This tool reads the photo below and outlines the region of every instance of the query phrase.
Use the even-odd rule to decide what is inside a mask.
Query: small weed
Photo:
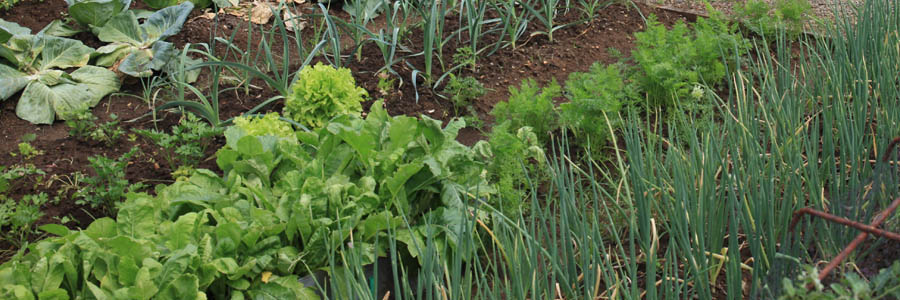
[[[90,140],[102,142],[108,146],[111,146],[126,132],[119,127],[119,122],[116,114],[110,114],[111,121],[100,123],[96,123],[97,119],[89,110],[83,110],[73,114],[65,123],[70,129],[69,134],[77,139],[84,141]]]
[[[395,88],[396,80],[395,78],[391,78],[389,74],[384,72],[378,74],[379,81],[378,82],[377,87],[379,91],[383,96],[387,96],[393,92]]]
[[[107,215],[114,216],[116,211],[115,207],[118,202],[122,200],[127,192],[140,190],[146,186],[142,183],[132,184],[125,178],[127,167],[131,158],[140,150],[136,147],[116,159],[111,159],[105,156],[94,156],[89,158],[90,166],[97,174],[96,176],[89,176],[82,179],[84,186],[75,192],[76,204],[89,206],[102,209]]]
[[[224,129],[220,127],[213,127],[196,116],[190,113],[185,113],[183,119],[176,125],[172,127],[171,134],[153,129],[147,130],[139,129],[135,129],[134,132],[148,139],[158,146],[162,148],[164,157],[171,170],[175,170],[180,166],[185,165],[192,166],[198,164],[203,157],[206,150],[215,136],[221,135]]]
[[[0,231],[3,239],[12,244],[20,248],[26,242],[29,236],[36,233],[33,225],[37,221],[44,215],[40,208],[43,204],[47,203],[49,198],[46,193],[40,193],[36,195],[26,195],[17,203],[11,199],[5,199],[0,202],[0,228],[8,228],[5,230]]]
[[[476,57],[475,53],[471,47],[467,46],[465,47],[461,47],[457,48],[452,58],[453,64],[461,66],[468,66],[474,71],[476,64]]]
[[[19,154],[23,156],[27,161],[37,156],[44,154],[44,151],[36,148],[29,143],[36,139],[36,135],[32,133],[29,133],[22,136],[22,142],[18,144]],[[13,152],[9,154],[15,157],[17,154]]]
[[[450,95],[450,99],[456,109],[463,107],[467,108],[471,106],[471,101],[472,101],[486,94],[487,90],[478,80],[473,77],[457,77],[450,73],[450,78],[443,91],[445,93]]]
[[[562,96],[562,89],[555,79],[546,86],[540,87],[533,78],[523,80],[519,88],[509,87],[510,97],[508,101],[498,103],[490,113],[496,118],[497,125],[510,120],[510,132],[526,126],[531,127],[540,140],[542,144],[549,141],[549,133],[559,128],[558,116],[552,99]]]

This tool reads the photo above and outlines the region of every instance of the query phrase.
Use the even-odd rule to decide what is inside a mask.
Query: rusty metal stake
[[[798,224],[804,214],[806,214],[822,218],[829,221],[855,228],[861,231],[851,243],[850,243],[835,257],[825,266],[819,274],[819,280],[824,280],[834,268],[835,268],[871,234],[878,236],[900,241],[900,234],[899,234],[877,228],[900,206],[900,197],[898,197],[884,210],[877,214],[870,224],[864,224],[807,207],[799,209],[793,213],[793,217],[789,227],[790,232]],[[900,143],[900,137],[892,140],[889,144],[882,159],[885,162],[889,161],[891,153],[896,146]]]
[[[790,230],[793,231],[794,226],[798,223],[801,217],[805,214],[816,216],[833,222],[852,227],[863,231],[835,257],[825,266],[819,274],[819,280],[824,280],[834,268],[835,268],[871,234],[900,241],[900,234],[882,230],[877,228],[900,206],[900,197],[893,201],[889,207],[878,214],[874,219],[872,223],[868,225],[853,221],[809,208],[810,207],[803,208],[794,212],[793,219],[790,226]]]

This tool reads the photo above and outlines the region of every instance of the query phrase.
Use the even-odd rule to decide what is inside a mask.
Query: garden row
[[[55,235],[22,249],[0,268],[1,296],[13,299],[128,298],[141,299],[383,299],[828,297],[847,293],[870,297],[897,295],[899,264],[871,277],[871,285],[859,277],[846,276],[851,292],[838,285],[826,292],[818,280],[806,291],[806,281],[783,281],[796,266],[832,256],[845,244],[848,230],[821,222],[804,223],[804,234],[793,234],[786,229],[792,212],[800,207],[856,207],[838,212],[853,219],[863,219],[898,193],[892,181],[862,192],[874,175],[893,177],[896,170],[868,159],[898,133],[898,7],[876,0],[868,1],[858,24],[837,22],[827,37],[793,42],[799,35],[779,28],[770,37],[775,39],[744,39],[738,26],[717,15],[667,27],[648,16],[645,30],[635,34],[636,48],[617,64],[594,63],[586,72],[571,72],[561,86],[555,80],[542,85],[527,79],[489,112],[495,121],[485,140],[467,147],[456,140],[460,130],[479,118],[471,104],[486,92],[481,83],[460,70],[478,65],[477,58],[501,47],[518,47],[516,41],[494,33],[494,44],[479,46],[481,26],[507,21],[484,20],[488,4],[494,14],[503,2],[385,3],[394,13],[420,11],[425,49],[411,56],[425,56],[423,69],[410,68],[411,84],[440,87],[455,109],[471,116],[445,122],[425,116],[389,116],[382,100],[366,105],[368,94],[343,66],[360,57],[361,39],[347,51],[323,5],[326,36],[299,57],[308,57],[296,73],[290,70],[289,55],[278,65],[265,45],[268,64],[207,55],[208,63],[187,59],[187,50],[169,67],[170,93],[179,97],[152,110],[183,109],[184,118],[169,131],[134,130],[161,149],[177,181],[158,185],[151,192],[124,179],[127,162],[137,149],[117,159],[91,159],[97,173],[74,195],[107,215],[78,231],[50,223],[39,230]],[[29,89],[72,89],[87,82],[67,70],[77,64],[59,64],[48,34],[13,33],[3,48],[15,72],[35,72],[20,86]],[[258,77],[278,94],[233,120],[221,120],[217,99],[220,79],[226,76]],[[4,200],[4,226],[22,245],[34,231],[46,194]],[[554,32],[566,29],[551,20],[569,6],[558,1],[524,3],[507,7],[540,24],[538,33],[552,43]],[[91,116],[56,114],[68,122],[72,135],[113,143],[124,137],[114,123],[91,124]],[[397,43],[384,42],[385,32],[397,40],[398,28],[382,32],[381,38],[373,42],[385,51],[385,74],[404,80],[394,68]],[[443,68],[443,42],[469,33],[470,50],[458,50],[453,67]],[[208,68],[211,84],[208,92],[190,84],[185,71],[192,68]],[[195,169],[216,135],[225,135],[213,158],[218,170]],[[470,25],[445,38],[441,23],[454,13]],[[0,188],[30,173],[41,173],[31,166],[5,171]],[[188,3],[150,14],[143,26],[168,10],[190,7]],[[21,156],[37,155],[27,142],[19,145]],[[117,54],[119,71],[133,50]],[[368,22],[358,7],[350,22]],[[91,52],[76,62],[100,64]],[[319,54],[330,64],[308,65]],[[282,113],[255,114],[275,105]],[[601,6],[575,5],[592,13]],[[22,40],[39,47],[15,48]]]

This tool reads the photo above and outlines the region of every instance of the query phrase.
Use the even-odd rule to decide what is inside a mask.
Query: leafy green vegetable
[[[5,100],[14,94],[24,89],[16,108],[17,116],[30,122],[38,124],[51,124],[56,118],[67,119],[69,114],[95,106],[103,97],[119,89],[120,84],[116,74],[103,68],[86,65],[95,50],[76,40],[39,34],[37,35],[15,35],[1,46],[0,54],[17,68],[0,64],[0,100]],[[71,73],[66,73],[61,69],[79,68]]]
[[[269,113],[261,117],[247,117],[241,116],[234,118],[233,124],[238,127],[244,130],[248,135],[259,136],[272,136],[287,139],[293,142],[297,142],[296,135],[291,125],[291,124],[280,119],[280,115],[277,113]]]
[[[518,215],[521,209],[527,209],[524,199],[528,199],[526,193],[530,188],[529,184],[540,182],[548,175],[548,166],[546,157],[537,135],[533,132],[532,128],[527,126],[519,128],[515,131],[510,130],[512,122],[507,121],[493,127],[487,144],[483,142],[476,144],[475,148],[487,153],[491,158],[489,167],[490,181],[496,185],[499,196],[491,198],[491,204],[499,208],[505,215],[510,216]]]
[[[69,15],[79,23],[86,26],[97,27],[103,26],[110,18],[130,8],[131,0],[66,0],[68,5]]]
[[[180,4],[188,1],[194,4],[194,7],[200,9],[205,8],[210,6],[214,2],[211,0],[143,0],[143,2],[153,9],[159,9]]]
[[[359,115],[362,110],[361,103],[368,94],[364,89],[357,87],[349,69],[344,68],[336,69],[329,65],[318,63],[314,67],[304,67],[299,73],[297,81],[292,84],[291,91],[285,102],[284,115],[304,125],[314,128],[321,128],[333,117],[345,114]]]
[[[439,120],[389,116],[378,102],[366,119],[344,115],[314,132],[297,132],[299,144],[266,133],[252,135],[237,125],[226,130],[227,145],[219,150],[217,162],[226,174],[223,178],[208,170],[197,170],[188,179],[157,188],[155,196],[130,192],[119,208],[116,220],[105,218],[94,221],[86,230],[76,232],[53,226],[41,228],[61,237],[45,239],[0,267],[0,296],[13,299],[52,295],[63,298],[154,299],[317,299],[314,293],[299,282],[297,276],[326,267],[330,252],[346,244],[363,251],[370,262],[386,252],[386,232],[393,229],[415,257],[429,236],[441,242],[442,250],[471,257],[472,253],[458,248],[453,229],[462,226],[471,213],[463,202],[473,196],[485,196],[482,157],[454,140],[463,123],[455,120],[443,128]]]
[[[97,64],[101,66],[112,66],[118,63],[118,70],[125,74],[136,77],[146,77],[152,75],[154,70],[161,70],[169,61],[178,55],[173,44],[165,41],[165,39],[178,33],[193,7],[192,2],[184,2],[179,5],[167,7],[151,14],[143,24],[139,24],[138,19],[134,13],[130,10],[110,18],[108,22],[97,30],[99,40],[111,43],[96,50],[100,55],[97,60]]]
[[[14,22],[10,22],[0,19],[0,43],[4,43],[9,40],[12,36],[17,35],[27,35],[31,34],[31,29],[23,27]]]

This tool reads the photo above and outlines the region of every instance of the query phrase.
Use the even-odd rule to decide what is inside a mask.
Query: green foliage
[[[487,90],[476,78],[470,76],[460,77],[450,74],[450,78],[443,91],[446,94],[450,95],[450,99],[453,104],[455,109],[464,108],[470,109],[472,101],[486,94]]]
[[[531,184],[536,184],[547,176],[547,160],[542,146],[537,136],[530,127],[526,126],[513,131],[510,128],[511,122],[507,121],[493,127],[488,139],[491,160],[488,171],[490,181],[496,185],[498,194],[491,204],[498,208],[507,216],[517,216],[521,209],[527,209],[525,200]],[[482,142],[475,148],[488,146]]]
[[[584,146],[589,146],[592,150],[597,150],[607,143],[613,128],[619,127],[620,120],[618,114],[623,105],[630,103],[635,93],[631,85],[626,83],[620,70],[620,66],[614,65],[604,66],[599,63],[594,63],[586,73],[574,72],[570,74],[566,82],[566,95],[571,102],[560,104],[560,110],[563,124],[572,130]]]
[[[171,170],[175,170],[183,165],[190,166],[197,165],[202,158],[204,158],[204,154],[214,138],[221,135],[224,129],[219,127],[213,127],[193,114],[189,113],[185,113],[179,123],[173,126],[170,133],[153,129],[134,129],[133,131],[146,138],[158,146],[162,148],[162,153]]]
[[[114,145],[125,132],[118,124],[117,116],[114,114],[110,114],[111,121],[101,123],[97,123],[97,117],[92,114],[90,110],[80,110],[73,113],[64,123],[70,128],[69,134],[77,139],[84,141],[91,140],[104,143],[108,146]]]
[[[136,146],[128,152],[116,159],[111,159],[105,156],[93,156],[88,158],[91,167],[97,175],[95,176],[89,176],[82,179],[84,185],[73,195],[76,199],[75,203],[81,205],[88,205],[94,208],[99,208],[108,215],[115,215],[117,204],[125,198],[126,193],[139,190],[145,187],[142,183],[132,184],[125,178],[125,172],[130,160],[139,150]]]
[[[883,269],[869,281],[854,273],[845,273],[840,281],[830,284],[828,291],[818,278],[818,270],[813,266],[805,266],[805,270],[793,281],[785,277],[782,282],[783,288],[783,293],[778,299],[783,300],[801,300],[812,299],[823,300],[856,299],[863,300],[891,298],[900,298],[900,262],[895,262],[892,266]],[[807,289],[807,286],[812,286],[812,289]]]
[[[26,243],[29,236],[36,233],[33,225],[45,214],[39,209],[43,204],[47,203],[49,198],[46,193],[40,193],[36,195],[26,195],[17,203],[12,199],[0,199],[0,230],[0,236],[5,241],[19,247]]]
[[[463,66],[467,66],[474,69],[476,65],[476,56],[474,50],[469,46],[464,47],[458,47],[453,55],[452,60],[454,65]]]
[[[33,175],[35,174],[42,175],[46,174],[42,170],[37,168],[33,165],[29,165],[22,166],[14,166],[8,169],[4,166],[0,166],[0,200],[4,200],[6,197],[5,193],[9,190],[11,182],[29,175]]]
[[[97,27],[103,26],[110,18],[130,8],[131,0],[66,0],[68,7],[68,12],[71,17],[84,26]]]
[[[133,77],[150,77],[154,71],[162,70],[173,60],[178,56],[178,52],[173,44],[164,40],[178,33],[182,27],[193,7],[192,2],[184,2],[179,5],[166,7],[153,13],[141,24],[133,11],[129,10],[111,17],[104,25],[94,30],[101,41],[111,43],[97,49],[98,56],[95,64],[107,67],[117,65],[118,71]]]
[[[115,219],[98,219],[83,231],[71,231],[61,226],[46,226],[41,228],[61,237],[47,238],[0,267],[0,295],[18,294],[23,298],[54,294],[77,298],[199,299],[318,299],[297,280],[299,275],[322,269],[339,256],[338,249],[348,247],[361,256],[360,264],[367,264],[386,253],[389,232],[405,245],[410,254],[424,260],[420,251],[436,251],[462,259],[473,254],[462,243],[472,243],[453,234],[470,220],[472,212],[463,203],[472,196],[485,197],[483,166],[475,152],[454,140],[462,122],[454,121],[442,129],[440,120],[402,116],[390,118],[377,102],[366,119],[346,115],[313,132],[299,132],[302,143],[291,143],[271,135],[250,136],[238,125],[226,129],[227,146],[219,150],[217,162],[226,174],[223,178],[208,170],[197,170],[188,178],[157,189],[156,196],[129,192]],[[487,220],[480,212],[474,216]]]
[[[496,123],[500,124],[509,121],[511,132],[527,126],[532,128],[542,143],[549,142],[549,133],[559,128],[558,116],[552,99],[562,95],[562,90],[555,79],[542,89],[533,79],[529,78],[522,81],[521,88],[509,87],[510,97],[508,102],[501,102],[496,104],[491,113],[496,119]]]
[[[7,40],[0,47],[0,55],[7,60],[9,64],[0,64],[0,101],[5,100],[22,90],[22,94],[16,107],[16,116],[35,124],[51,124],[56,118],[66,119],[74,112],[95,106],[103,97],[119,89],[120,83],[114,72],[98,67],[87,65],[95,49],[84,45],[81,41],[42,34],[31,35],[27,32],[6,32],[8,28],[4,28],[0,37],[6,36]],[[76,69],[70,73],[63,70]]]
[[[18,154],[22,155],[26,160],[31,159],[37,156],[44,154],[44,151],[36,148],[29,143],[36,139],[36,135],[32,133],[27,134],[23,135],[22,140],[18,145],[19,152]],[[18,155],[14,152],[9,153],[13,156]]]
[[[209,7],[213,2],[213,0],[142,0],[148,6],[154,9],[160,9],[180,4],[185,2],[189,2],[193,4],[195,9],[201,9]],[[221,1],[224,2],[232,2],[230,1]]]
[[[759,0],[751,0],[736,8],[736,18],[747,28],[769,41],[774,41],[777,37],[780,31],[784,31],[789,39],[796,39],[802,31],[804,25],[810,18],[810,13],[811,6],[807,0],[779,0],[775,2],[774,8],[766,2]]]
[[[639,70],[636,75],[635,81],[646,94],[653,105],[672,105],[687,97],[695,86],[701,82],[712,86],[722,82],[728,69],[726,62],[746,52],[748,48],[747,42],[736,31],[736,26],[728,24],[720,18],[699,18],[692,28],[679,21],[669,30],[651,15],[646,31],[635,33],[637,43],[636,48],[632,53]]]
[[[22,0],[0,0],[0,9],[4,10],[8,10],[12,8],[18,3]]]
[[[246,134],[256,136],[273,136],[295,142],[297,142],[296,135],[292,127],[288,122],[281,120],[279,114],[273,112],[260,117],[236,117],[233,122],[235,126],[240,127]]]
[[[349,69],[343,68],[336,69],[329,65],[318,63],[314,66],[303,68],[299,73],[297,81],[292,84],[291,91],[285,102],[284,115],[298,122],[311,128],[321,128],[331,119],[337,116],[348,114],[359,115],[362,110],[361,103],[368,94],[364,89],[357,87]]]

